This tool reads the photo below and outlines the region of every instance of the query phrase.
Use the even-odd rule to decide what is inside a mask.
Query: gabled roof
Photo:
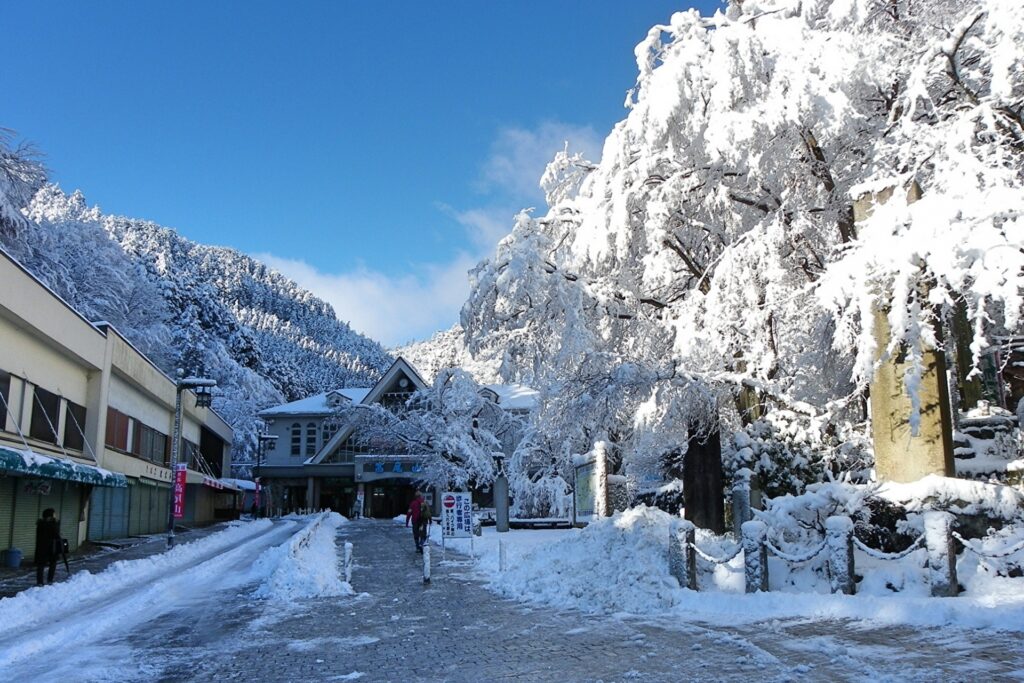
[[[271,417],[307,415],[312,416],[324,416],[333,414],[335,407],[331,407],[328,403],[328,396],[333,393],[338,393],[353,403],[360,403],[372,389],[363,387],[364,388],[346,388],[333,390],[281,405],[272,407],[259,412],[257,416],[262,418]]]
[[[357,403],[364,405],[370,405],[379,401],[387,388],[392,384],[399,375],[403,374],[411,380],[413,384],[412,391],[419,391],[428,387],[416,369],[407,361],[403,358],[399,357],[372,388]],[[348,425],[334,434],[319,450],[315,455],[307,459],[303,464],[320,464],[326,456],[347,440],[351,436],[353,429],[352,425]]]

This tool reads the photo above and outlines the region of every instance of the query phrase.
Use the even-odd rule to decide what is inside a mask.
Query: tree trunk
[[[722,477],[721,442],[718,429],[705,436],[694,436],[690,438],[684,460],[683,473],[683,486],[685,517],[699,527],[721,534],[725,532],[724,513],[724,499]]]

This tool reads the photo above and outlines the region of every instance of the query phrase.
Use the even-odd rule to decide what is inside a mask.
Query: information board
[[[442,536],[449,538],[472,538],[472,497],[470,492],[443,492],[440,497],[441,520]]]
[[[592,459],[575,467],[575,481],[573,502],[574,506],[574,525],[588,524],[595,516],[595,491],[594,480],[596,465],[596,461]]]

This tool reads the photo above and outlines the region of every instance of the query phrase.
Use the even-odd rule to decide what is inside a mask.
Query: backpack
[[[419,514],[419,520],[424,522],[429,523],[432,517],[432,511],[429,504],[425,499],[420,505]]]

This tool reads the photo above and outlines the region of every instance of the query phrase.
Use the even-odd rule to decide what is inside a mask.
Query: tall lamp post
[[[217,385],[215,380],[206,378],[190,377],[177,380],[176,385],[175,418],[172,440],[171,459],[170,463],[174,487],[169,506],[167,547],[171,549],[174,545],[174,532],[177,504],[184,508],[185,484],[178,475],[178,463],[180,451],[182,412],[182,392],[186,390],[193,390],[196,398],[196,407],[203,408],[209,408],[212,404],[212,388]]]
[[[261,495],[261,475],[262,457],[267,450],[273,450],[276,443],[279,437],[268,433],[258,433],[257,463],[254,478],[256,486],[256,494],[259,498],[259,503],[256,509],[256,517],[260,517],[260,508],[262,508],[264,502]]]

